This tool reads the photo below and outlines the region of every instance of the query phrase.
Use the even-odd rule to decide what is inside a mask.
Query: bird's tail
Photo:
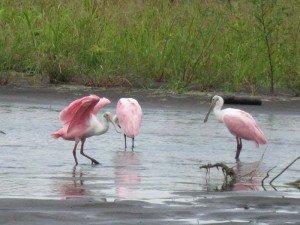
[[[266,144],[267,142],[267,140],[264,134],[261,129],[257,127],[256,134],[256,142],[258,145],[261,144]]]
[[[55,139],[57,139],[61,137],[62,136],[60,132],[56,132],[52,134],[51,133],[51,137]]]

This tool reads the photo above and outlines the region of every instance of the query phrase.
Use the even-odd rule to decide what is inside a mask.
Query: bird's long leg
[[[124,133],[125,146],[125,152],[127,148],[126,138],[126,135]]]
[[[237,149],[235,159],[239,159],[239,157],[242,147],[242,142],[241,138],[237,137],[236,136],[237,144]]]
[[[73,150],[73,154],[75,162],[75,165],[78,165],[78,163],[76,155],[76,149],[79,142],[80,141],[75,141],[75,144]]]
[[[83,151],[84,144],[86,139],[85,138],[81,140],[82,144],[81,145],[81,149],[80,153],[84,156],[91,160],[92,162],[92,164],[99,164],[99,162],[93,158],[85,154]]]
[[[134,148],[135,147],[134,144],[134,136],[132,139],[132,152]]]

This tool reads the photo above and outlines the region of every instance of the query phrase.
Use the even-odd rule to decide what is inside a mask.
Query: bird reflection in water
[[[237,180],[233,185],[233,189],[231,190],[238,191],[258,191],[262,190],[261,182],[263,178],[263,174],[262,174],[260,162],[244,163],[240,162],[242,161],[237,161],[236,167],[235,171],[237,175]]]
[[[141,181],[141,176],[140,178],[139,170],[141,169],[141,165],[140,160],[141,154],[136,152],[132,152],[122,151],[121,152],[117,152],[115,157],[114,160],[114,166],[115,172],[114,170],[115,178],[115,190],[116,196],[120,198],[131,199],[135,198],[137,193],[136,193],[138,188]]]
[[[220,186],[216,186],[211,184],[210,181],[210,175],[209,170],[207,170],[206,181],[206,186],[207,191],[259,191],[263,188],[261,184],[263,177],[263,173],[261,167],[261,162],[246,163],[242,163],[242,162],[238,160],[234,166],[228,166],[228,168],[233,169],[235,175],[232,178],[228,173],[228,172],[223,171],[224,175],[224,179],[222,185]],[[227,180],[225,176],[225,175],[227,175]]]
[[[87,194],[85,189],[84,186],[83,173],[81,169],[77,169],[76,167],[77,166],[73,167],[71,174],[71,179],[69,179],[65,182],[60,184],[59,187],[59,191],[63,198],[64,199],[76,198],[80,198]]]

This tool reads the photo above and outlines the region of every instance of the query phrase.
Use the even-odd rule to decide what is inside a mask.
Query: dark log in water
[[[262,105],[262,102],[260,98],[254,97],[246,97],[230,96],[226,96],[222,97],[224,98],[224,103],[227,104],[236,104],[253,105]]]

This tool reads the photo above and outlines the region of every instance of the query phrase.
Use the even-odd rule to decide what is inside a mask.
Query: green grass
[[[264,5],[266,12],[264,19],[267,30],[263,30],[259,17],[261,0],[238,1],[214,0],[210,1],[198,0],[175,0],[173,4],[165,0],[75,0],[71,1],[53,0],[26,0],[20,1],[0,0],[0,70],[21,72],[29,75],[38,74],[49,78],[51,83],[74,82],[98,86],[113,85],[124,79],[136,86],[150,87],[155,81],[163,82],[168,88],[178,91],[184,91],[190,88],[206,91],[215,89],[229,91],[248,90],[255,94],[259,87],[270,87],[270,62],[272,63],[275,89],[279,87],[288,87],[296,93],[300,93],[299,37],[300,25],[300,2],[296,0],[266,0],[270,5]],[[270,58],[267,51],[265,35],[267,35],[270,46]]]

